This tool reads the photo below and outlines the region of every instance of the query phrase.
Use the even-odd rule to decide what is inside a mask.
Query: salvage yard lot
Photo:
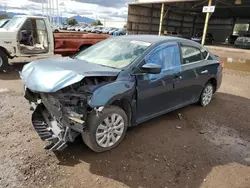
[[[44,144],[33,129],[31,124],[29,106],[28,102],[23,98],[21,82],[16,71],[0,74],[0,118],[1,122],[0,137],[0,187],[94,187],[175,187],[206,188],[210,187],[229,188],[250,188],[250,73],[233,70],[225,69],[222,86],[208,107],[204,108],[197,105],[192,105],[154,119],[129,130],[127,135],[122,143],[112,151],[98,154],[93,152],[84,145],[80,138],[74,143],[69,145],[63,152],[55,154],[42,149]]]

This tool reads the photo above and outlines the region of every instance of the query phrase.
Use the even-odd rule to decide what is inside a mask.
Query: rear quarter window
[[[201,53],[203,58],[206,59],[208,55],[208,51],[204,49],[201,49]]]

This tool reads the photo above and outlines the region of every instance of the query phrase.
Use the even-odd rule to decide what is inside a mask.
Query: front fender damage
[[[128,99],[132,96],[135,90],[135,82],[133,81],[118,81],[111,83],[98,88],[95,90],[94,90],[91,98],[88,104],[91,108],[102,107],[106,105],[110,105],[111,104],[115,101],[121,99],[127,98]]]
[[[87,77],[81,81],[60,90],[54,93],[40,93],[34,92],[28,89],[27,88],[25,97],[29,100],[33,107],[37,106],[32,116],[32,122],[35,129],[41,138],[43,140],[53,142],[45,148],[53,151],[58,150],[62,150],[66,147],[68,142],[73,142],[78,135],[82,133],[86,125],[87,115],[93,111],[98,115],[106,106],[111,104],[115,101],[121,99],[131,99],[135,90],[135,81],[117,81],[115,77]]]

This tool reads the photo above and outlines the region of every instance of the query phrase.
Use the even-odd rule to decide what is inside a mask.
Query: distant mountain
[[[0,11],[0,15],[6,15],[10,18],[16,15],[26,15],[23,13],[18,13],[10,12]]]
[[[89,24],[93,22],[94,21],[96,20],[86,17],[77,15],[77,16],[70,17],[76,19],[77,22],[80,23],[85,23]],[[8,12],[7,13],[4,11],[0,11],[0,15],[5,15],[7,14],[9,18],[10,18],[16,15],[25,15],[24,13],[20,13]],[[68,18],[66,17],[59,17],[60,22],[61,22],[65,23]],[[36,16],[43,16],[40,14],[36,14]],[[57,17],[55,17],[55,20],[57,20]]]
[[[76,19],[77,22],[82,23],[88,23],[89,24],[95,21],[96,20],[87,17],[83,17],[78,15],[79,16],[76,16],[70,17]]]

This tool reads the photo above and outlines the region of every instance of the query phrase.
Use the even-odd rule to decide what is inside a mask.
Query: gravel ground
[[[205,108],[195,105],[189,106],[152,120],[130,129],[122,144],[110,152],[97,154],[88,149],[79,138],[62,152],[55,154],[44,150],[45,143],[41,141],[31,125],[31,114],[28,103],[23,97],[22,90],[22,85],[16,72],[0,73],[0,118],[1,122],[0,137],[0,187],[54,187],[67,188],[90,187],[94,188],[101,187],[151,187],[206,188],[250,188],[250,182],[250,95],[250,73],[225,69],[222,86],[209,106]]]

